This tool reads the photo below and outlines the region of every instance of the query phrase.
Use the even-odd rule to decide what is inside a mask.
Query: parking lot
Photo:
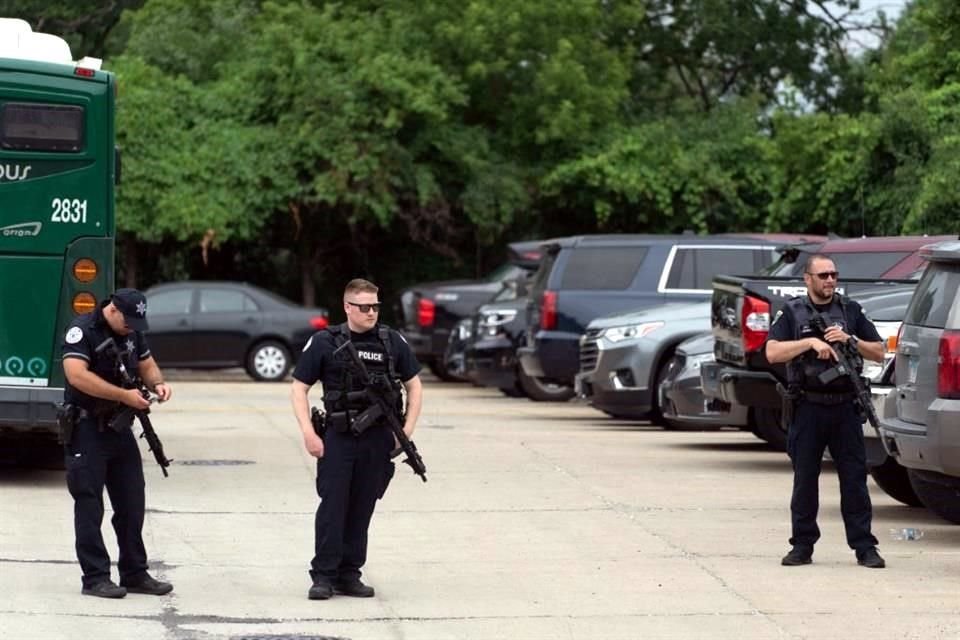
[[[4,467],[0,477],[0,638],[196,639],[219,638],[483,639],[790,638],[960,638],[960,528],[894,502],[871,483],[875,532],[889,567],[882,571],[860,568],[844,541],[836,478],[828,462],[821,483],[820,541],[811,566],[784,569],[778,562],[788,549],[791,472],[788,459],[746,432],[667,432],[643,423],[613,421],[587,406],[510,399],[493,390],[427,381],[423,416],[415,438],[429,470],[425,485],[403,465],[374,517],[365,579],[377,589],[377,598],[307,601],[307,568],[313,545],[314,464],[305,452],[288,404],[288,385],[245,382],[241,375],[223,383],[196,376],[174,383],[174,401],[153,411],[154,423],[174,464],[166,479],[144,448],[148,510],[144,536],[155,574],[176,584],[169,597],[130,595],[119,601],[82,597],[73,546],[71,503],[61,472]],[[905,527],[923,532],[918,540],[896,539]],[[115,555],[109,508],[104,536]]]

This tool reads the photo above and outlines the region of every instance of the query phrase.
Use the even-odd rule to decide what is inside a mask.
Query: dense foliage
[[[858,23],[857,1],[773,0],[478,0],[315,2],[287,0],[160,0],[71,3],[16,0],[6,12],[70,38],[75,55],[103,55],[120,80],[118,126],[125,173],[118,197],[124,276],[130,285],[183,277],[248,279],[307,302],[333,299],[345,278],[364,273],[393,290],[414,280],[473,275],[494,265],[509,240],[576,233],[776,230],[830,232],[843,235],[960,232],[955,181],[960,164],[960,10],[954,0],[914,0],[895,25]],[[872,49],[854,45],[871,34]]]

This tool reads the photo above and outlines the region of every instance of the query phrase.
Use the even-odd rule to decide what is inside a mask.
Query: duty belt
[[[852,392],[827,393],[812,391],[803,390],[803,398],[808,401],[816,404],[827,405],[837,405],[851,402],[857,396]]]

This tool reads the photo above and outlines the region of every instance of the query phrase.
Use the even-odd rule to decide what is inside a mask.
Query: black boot
[[[123,598],[127,593],[127,589],[114,583],[108,579],[82,588],[81,594],[105,598]]]
[[[334,588],[337,593],[354,597],[372,597],[376,594],[374,588],[362,583],[359,578],[347,580],[339,580],[335,583]]]
[[[812,550],[803,547],[795,546],[782,559],[781,564],[784,566],[798,566],[812,563]]]
[[[885,568],[885,560],[880,556],[875,547],[872,547],[868,549],[857,553],[858,564],[868,568]]]
[[[333,588],[330,583],[323,580],[317,580],[310,588],[308,594],[308,598],[312,600],[325,600],[331,598],[333,594]]]
[[[139,579],[129,580],[121,580],[121,584],[128,592],[133,593],[153,595],[165,595],[173,590],[173,584],[155,579],[145,572]]]

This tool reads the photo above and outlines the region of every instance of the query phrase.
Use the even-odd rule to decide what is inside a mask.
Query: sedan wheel
[[[291,366],[291,358],[288,349],[282,344],[275,341],[267,341],[257,344],[251,351],[247,360],[247,373],[257,381],[279,381],[284,379]]]

